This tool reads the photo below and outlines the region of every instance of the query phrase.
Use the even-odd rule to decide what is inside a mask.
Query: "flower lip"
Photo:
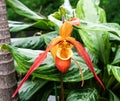
[[[63,42],[59,43],[57,51],[56,56],[63,60],[67,60],[71,58],[73,55],[72,48],[72,44],[71,44],[65,40]]]
[[[72,52],[71,48],[67,48],[63,49],[62,48],[58,48],[57,53],[56,55],[58,55],[56,56],[63,60],[67,60],[71,58],[73,56],[73,52]]]

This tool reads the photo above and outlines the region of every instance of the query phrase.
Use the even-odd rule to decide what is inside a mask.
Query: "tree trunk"
[[[16,87],[17,83],[15,76],[15,71],[14,66],[13,59],[10,53],[6,51],[0,51],[0,101],[18,101],[18,96],[17,96],[13,99],[11,98],[12,94],[14,91]],[[8,25],[7,18],[6,7],[5,0],[0,0],[0,45],[3,44],[10,44],[10,35]]]

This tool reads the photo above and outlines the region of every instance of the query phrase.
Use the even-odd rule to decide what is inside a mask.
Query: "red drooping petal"
[[[34,70],[38,68],[39,65],[43,62],[47,55],[47,52],[43,52],[45,53],[41,53],[36,59],[34,63],[30,68],[25,76],[22,80],[21,82],[14,93],[13,93],[12,97],[15,97],[19,90],[22,86],[23,84],[28,78]]]
[[[71,58],[70,58],[67,60],[63,60],[56,56],[56,60],[55,58],[56,62],[56,66],[59,71],[63,73],[67,72],[68,68],[69,69],[71,62]]]
[[[32,72],[38,68],[40,64],[44,61],[47,56],[47,54],[49,51],[50,49],[51,51],[51,47],[52,48],[61,41],[61,38],[59,38],[59,39],[55,41],[50,43],[50,45],[46,48],[45,52],[44,52],[40,54],[39,55],[35,60],[33,64],[30,68],[25,76],[22,80],[17,88],[13,94],[12,97],[15,97],[19,90],[22,86],[24,83],[32,73]]]
[[[84,47],[83,48],[82,44],[77,41],[73,38],[70,37],[66,40],[68,41],[75,46],[77,50],[79,55],[83,58],[90,70],[93,74],[96,79],[104,89],[105,89],[104,85],[100,79],[96,74],[94,70],[94,68],[90,58]]]

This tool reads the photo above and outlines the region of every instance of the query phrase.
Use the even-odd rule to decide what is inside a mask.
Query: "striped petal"
[[[21,82],[14,93],[13,93],[12,97],[15,97],[19,90],[22,86],[24,83],[32,73],[32,72],[38,68],[40,66],[38,65],[42,65],[41,64],[45,59],[47,57],[47,53],[57,44],[63,39],[59,38],[56,40],[51,42],[50,44],[43,53],[39,54],[39,55],[35,60],[33,64],[30,68],[25,76],[22,80]]]
[[[100,79],[96,74],[92,63],[90,58],[84,47],[83,48],[82,44],[77,41],[73,38],[70,37],[65,40],[69,41],[72,45],[73,44],[77,50],[78,54],[83,58],[90,70],[93,74],[96,79],[104,89],[105,89],[104,85]]]

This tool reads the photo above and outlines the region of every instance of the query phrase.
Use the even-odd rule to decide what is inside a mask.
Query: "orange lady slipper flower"
[[[60,72],[64,73],[69,69],[71,61],[71,58],[73,54],[72,49],[72,47],[75,47],[79,55],[83,58],[90,70],[93,74],[96,79],[100,84],[103,88],[105,88],[102,82],[96,74],[94,70],[94,68],[91,61],[89,56],[85,49],[81,44],[81,43],[75,40],[74,38],[70,37],[72,32],[72,25],[78,25],[80,24],[80,20],[77,18],[73,18],[69,21],[64,22],[60,29],[60,36],[57,37],[51,41],[49,46],[47,47],[45,51],[38,56],[33,64],[30,68],[25,76],[22,80],[20,84],[16,90],[13,94],[12,97],[14,97],[17,93],[25,81],[26,81],[33,71],[37,69],[45,59],[47,57],[47,53],[50,51],[52,55],[54,60],[55,60],[55,63],[57,68]]]

